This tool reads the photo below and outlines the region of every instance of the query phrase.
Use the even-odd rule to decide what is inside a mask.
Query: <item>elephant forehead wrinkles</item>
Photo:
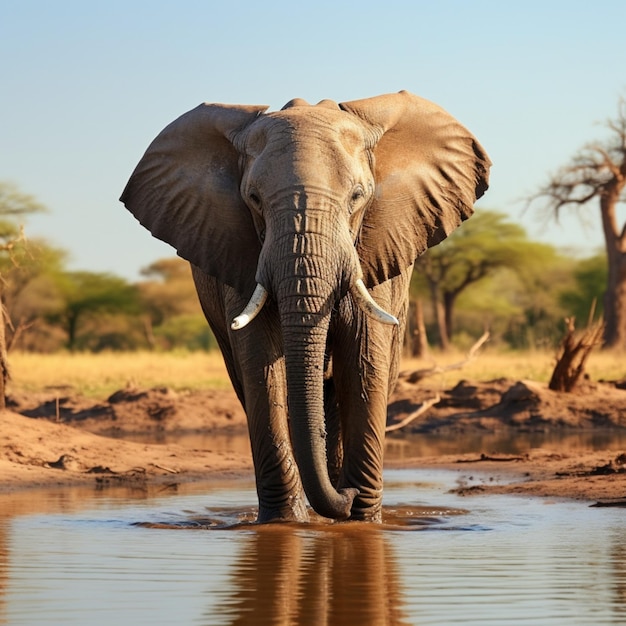
[[[244,144],[244,167],[247,184],[258,188],[266,203],[278,195],[283,196],[286,191],[298,187],[306,191],[331,196],[337,201],[345,202],[345,198],[355,184],[371,175],[370,155],[363,136],[363,129],[353,122],[340,119],[336,125],[324,116],[319,119],[297,116],[293,119],[267,118],[258,122],[258,128],[249,130],[248,137]],[[326,113],[339,113],[327,110]]]
[[[320,250],[315,254],[304,256],[298,256],[294,259],[293,270],[296,277],[326,277],[328,274],[328,269],[327,264],[319,254]]]
[[[283,303],[285,307],[293,312],[308,315],[308,322],[314,322],[314,316],[325,315],[330,312],[329,301],[329,295],[326,293],[317,295],[312,292],[313,287],[303,284],[300,291],[283,297]],[[307,318],[301,318],[297,323],[304,325],[308,325]]]
[[[366,138],[367,132],[362,123],[358,122],[349,114],[337,109],[306,107],[299,108],[263,115],[259,121],[250,128],[246,145],[259,147],[261,140],[268,147],[277,148],[284,151],[300,147],[309,150],[316,144],[326,149],[330,146],[336,148],[341,147],[352,153],[355,149],[363,147],[370,143]]]
[[[317,288],[322,288],[326,291],[334,291],[347,264],[346,258],[334,247],[313,242],[307,242],[303,245],[300,239],[296,245],[284,255],[278,250],[282,261],[270,264],[274,287],[280,289],[281,285],[287,287],[287,291],[298,291],[295,287],[295,281],[316,281]],[[312,283],[307,283],[310,288]]]
[[[312,220],[316,219],[316,215],[322,220],[327,218],[328,212],[338,207],[342,206],[343,196],[338,190],[327,186],[299,180],[297,184],[288,184],[288,179],[282,179],[271,192],[264,195],[265,202],[270,206],[274,206],[286,215],[302,215],[308,226],[313,224]]]
[[[291,233],[274,237],[272,245],[276,247],[276,252],[286,258],[312,258],[325,260],[326,263],[333,261],[338,256],[339,246],[337,237],[327,236],[312,236],[308,234],[300,233]]]

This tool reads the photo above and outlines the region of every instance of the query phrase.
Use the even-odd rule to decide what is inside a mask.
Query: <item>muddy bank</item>
[[[89,483],[104,486],[126,482],[150,483],[187,481],[217,474],[252,473],[250,454],[166,445],[135,443],[122,439],[128,435],[190,432],[245,433],[245,415],[232,391],[175,392],[168,389],[125,389],[98,403],[73,395],[12,397],[9,410],[0,415],[0,490],[6,491],[38,486]],[[450,390],[408,382],[404,377],[390,401],[388,421],[390,425],[413,416],[425,400],[439,397],[435,404],[404,427],[401,432],[438,433],[458,439],[476,432],[507,432],[514,438],[516,433],[557,431],[570,432],[599,428],[620,431],[626,428],[626,385],[621,382],[588,384],[577,394],[556,394],[537,382],[504,380],[481,382],[463,381]],[[626,450],[564,453],[560,451],[533,450],[520,457],[493,456],[487,449],[481,454],[410,458],[402,460],[404,466],[434,466],[458,469],[460,477],[459,494],[514,493],[551,497],[563,497],[605,502],[626,497]]]

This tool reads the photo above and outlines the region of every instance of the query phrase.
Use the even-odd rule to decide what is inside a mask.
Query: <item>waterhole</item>
[[[458,472],[422,470],[387,471],[383,523],[379,526],[355,523],[330,524],[319,520],[310,524],[254,525],[256,495],[253,483],[239,479],[210,484],[178,485],[144,490],[110,489],[99,492],[82,489],[47,490],[0,497],[0,624],[57,625],[185,624],[210,625],[297,625],[530,624],[617,624],[626,622],[626,527],[623,510],[590,508],[584,504],[500,496],[460,497],[449,490],[465,478]]]

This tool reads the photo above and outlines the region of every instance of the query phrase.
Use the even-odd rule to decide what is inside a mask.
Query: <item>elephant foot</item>
[[[367,493],[369,490],[362,490],[357,497],[352,505],[350,517],[350,521],[362,521],[378,523],[382,523],[382,489]]]
[[[356,521],[376,523],[382,523],[382,512],[381,508],[374,510],[367,509],[365,510],[355,509],[353,508],[350,516],[349,521]]]
[[[257,519],[257,523],[303,522],[309,522],[309,514],[303,498],[299,497],[295,497],[290,499],[291,500],[288,506],[281,507],[271,506],[260,504]]]

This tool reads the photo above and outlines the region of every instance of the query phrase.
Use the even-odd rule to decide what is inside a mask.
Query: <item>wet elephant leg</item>
[[[334,373],[344,439],[344,459],[341,480],[341,487],[354,487],[360,490],[352,505],[351,519],[381,521],[382,508],[384,444],[388,398],[397,378],[400,351],[406,318],[406,307],[395,291],[404,285],[400,277],[395,285],[381,286],[374,294],[375,299],[387,310],[398,317],[401,324],[397,327],[386,326],[365,316],[348,301],[342,304],[341,318],[349,321],[342,332],[337,333],[337,340],[333,346]]]
[[[339,403],[343,433],[344,455],[340,484],[341,488],[354,487],[360,490],[354,501],[351,513],[351,519],[380,521],[382,508],[384,435],[388,391],[386,382],[387,360],[383,352],[375,356],[376,350],[369,348],[365,356],[369,359],[374,358],[366,367],[376,364],[376,380],[364,376],[363,363],[357,365],[359,355],[349,351],[336,359],[336,372]]]
[[[267,306],[249,327],[235,332],[230,329],[230,320],[241,311],[247,301],[232,289],[195,270],[194,275],[203,309],[219,344],[233,385],[246,412],[253,459],[259,504],[258,521],[296,520],[305,521],[308,515],[298,470],[293,456],[288,430],[285,373],[281,339],[274,311]]]

